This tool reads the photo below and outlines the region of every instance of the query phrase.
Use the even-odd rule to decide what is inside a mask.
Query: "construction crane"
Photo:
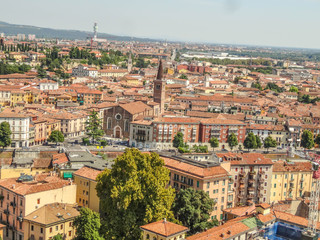
[[[320,196],[320,167],[319,169],[320,163],[320,159],[319,155],[315,155],[315,157],[312,162],[312,168],[313,172],[312,185],[310,200],[309,204],[309,208],[308,225],[306,229],[302,234],[302,239],[305,240],[314,240],[318,239],[317,227],[318,223],[318,217],[319,213],[318,209]]]

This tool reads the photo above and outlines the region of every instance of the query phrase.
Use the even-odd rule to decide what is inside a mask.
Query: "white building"
[[[0,115],[0,123],[4,122],[8,122],[10,126],[10,128],[12,132],[11,138],[12,142],[11,147],[15,148],[24,147],[28,147],[29,145],[29,135],[30,117],[16,112],[8,111],[4,110],[6,111],[1,112]]]
[[[60,87],[59,86],[58,82],[53,81],[49,80],[44,80],[39,83],[39,87],[41,91],[46,90],[56,90]]]
[[[78,77],[91,77],[95,78],[98,77],[98,70],[95,68],[90,68],[84,65],[81,64],[77,67],[72,69],[72,75]]]

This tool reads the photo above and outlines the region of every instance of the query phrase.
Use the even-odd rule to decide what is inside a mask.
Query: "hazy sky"
[[[9,0],[1,2],[0,15],[0,21],[5,21],[11,23],[63,29],[91,30],[94,22],[98,23],[99,31],[112,34],[175,40],[220,43],[244,44],[315,48],[320,48],[320,0],[112,0]]]

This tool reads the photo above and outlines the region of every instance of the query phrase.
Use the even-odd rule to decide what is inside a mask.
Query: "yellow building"
[[[273,166],[272,181],[270,198],[270,202],[276,202],[288,199],[294,200],[310,196],[311,189],[312,183],[312,175],[313,175],[311,163],[309,162],[294,162],[276,161]]]
[[[0,196],[2,200],[0,206],[0,221],[6,224],[4,236],[3,240],[10,240],[15,239],[20,240],[24,239],[25,221],[24,223],[23,218],[46,205],[49,204],[58,202],[68,204],[75,204],[76,186],[69,181],[63,180],[58,177],[51,174],[39,174],[35,177],[29,176],[25,176],[18,178],[0,179]]]
[[[140,227],[140,228],[143,232],[143,240],[181,240],[186,239],[185,237],[186,233],[188,230],[188,228],[174,223],[169,222],[166,219],[148,224]]]
[[[17,89],[16,90],[12,90],[11,93],[11,106],[16,106],[16,104],[21,102],[25,102],[25,92],[23,90]]]
[[[99,201],[100,201],[97,195],[96,187],[97,183],[96,180],[97,176],[102,172],[99,170],[88,167],[82,167],[82,168],[73,173],[74,179],[74,181],[77,186],[76,200],[79,206],[87,207],[96,212],[99,212]]]
[[[24,240],[35,239],[43,240],[47,240],[51,239],[58,234],[62,235],[63,239],[68,240],[72,240],[75,236],[75,230],[73,227],[73,222],[76,217],[80,215],[80,214],[74,205],[57,203],[53,203],[44,206],[35,211],[23,218],[24,228]]]

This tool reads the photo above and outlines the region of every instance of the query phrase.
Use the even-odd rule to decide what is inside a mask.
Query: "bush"
[[[90,145],[90,140],[87,138],[82,138],[82,141],[84,145]]]
[[[105,140],[100,140],[100,145],[104,147],[105,146],[107,146],[107,141]]]

